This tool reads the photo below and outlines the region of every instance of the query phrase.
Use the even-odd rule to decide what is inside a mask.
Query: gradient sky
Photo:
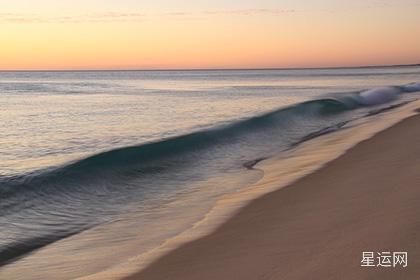
[[[186,68],[246,68],[347,66],[420,63],[420,0],[230,0],[74,0],[70,1],[44,0],[0,0],[0,69],[127,69]]]

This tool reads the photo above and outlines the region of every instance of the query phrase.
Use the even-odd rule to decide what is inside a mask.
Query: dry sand
[[[159,259],[143,270],[126,279],[166,279],[181,280],[196,279],[204,280],[228,279],[420,279],[420,116],[413,116],[359,144],[315,173],[309,175],[286,187],[263,196],[253,201],[211,234],[186,244]],[[408,266],[404,268],[360,267],[363,251],[381,252],[386,251],[408,251]]]

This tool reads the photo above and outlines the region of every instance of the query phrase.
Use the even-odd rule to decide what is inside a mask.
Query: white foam
[[[383,87],[379,88],[376,88],[369,90],[361,92],[359,95],[360,96],[359,101],[360,102],[364,105],[368,105],[368,106],[386,103],[391,101],[397,98],[397,95],[401,92],[399,91],[401,90],[396,87]]]
[[[403,86],[404,90],[409,92],[413,92],[420,91],[420,83],[410,83],[410,84]]]

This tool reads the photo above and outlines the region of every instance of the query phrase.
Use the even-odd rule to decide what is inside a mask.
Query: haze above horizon
[[[0,1],[0,35],[3,39],[0,48],[0,70],[116,70],[147,69],[209,69],[345,67],[364,65],[386,65],[415,64],[420,61],[420,26],[420,3],[416,0],[357,0],[353,1],[335,0],[266,0],[220,1],[189,0],[179,1],[160,0],[148,1],[122,0],[117,2],[109,0],[40,1],[28,0]]]

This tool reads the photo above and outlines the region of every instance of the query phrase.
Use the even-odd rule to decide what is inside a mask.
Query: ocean
[[[256,162],[298,147],[303,143],[324,134],[338,131],[350,123],[391,109],[419,98],[420,66],[314,69],[148,71],[0,72],[0,279],[44,279],[72,279],[88,276],[122,264],[154,249],[170,238],[179,235],[204,218],[222,196],[242,190],[261,179],[261,171],[253,167]]]

